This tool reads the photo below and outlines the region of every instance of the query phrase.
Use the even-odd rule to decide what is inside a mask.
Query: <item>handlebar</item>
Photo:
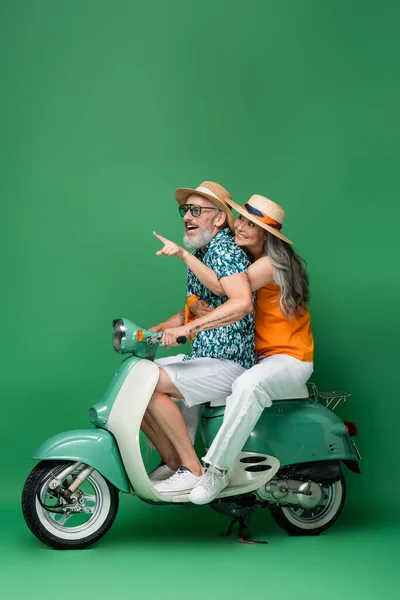
[[[162,342],[163,332],[160,332],[155,335],[148,338],[147,339],[147,344],[151,346],[156,345],[162,345]],[[180,345],[181,345],[185,344],[187,340],[187,336],[179,336],[176,341]]]

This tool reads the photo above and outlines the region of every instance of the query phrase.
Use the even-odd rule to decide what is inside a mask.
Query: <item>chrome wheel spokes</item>
[[[317,525],[321,521],[323,520],[332,509],[335,504],[336,496],[336,487],[333,485],[322,487],[322,496],[321,503],[317,506],[311,509],[307,509],[300,507],[286,507],[284,510],[300,523]]]
[[[42,506],[45,519],[60,531],[64,531],[66,533],[87,528],[92,520],[97,518],[102,509],[102,496],[100,488],[96,481],[97,477],[89,477],[73,495],[68,503],[60,506],[57,492],[50,491],[48,487],[48,481],[44,484],[40,494],[42,503],[48,506],[49,510]],[[68,488],[72,483],[82,469],[77,469],[63,480],[62,484],[63,488]],[[57,512],[50,510],[57,505]],[[64,512],[58,512],[60,510]]]
[[[62,514],[56,513],[49,513],[49,515],[57,525],[62,526],[72,517],[72,513],[66,512]]]

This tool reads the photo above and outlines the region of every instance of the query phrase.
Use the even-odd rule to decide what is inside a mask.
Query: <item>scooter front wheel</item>
[[[338,518],[344,506],[346,495],[346,486],[343,474],[340,480],[330,484],[322,486],[322,501],[318,506],[312,509],[307,509],[299,507],[287,507],[283,506],[269,505],[269,509],[272,516],[276,523],[291,535],[297,535],[308,536],[317,535],[328,529]]]
[[[118,490],[97,471],[93,471],[80,487],[77,493],[78,501],[73,504],[64,504],[63,508],[59,509],[59,498],[56,491],[51,491],[48,484],[71,463],[60,461],[42,461],[32,471],[26,481],[22,495],[22,508],[24,517],[28,526],[37,538],[46,544],[56,549],[79,549],[88,547],[99,540],[108,530],[112,525],[118,511],[119,499]],[[62,484],[62,488],[67,488],[82,469],[82,465],[66,477]]]

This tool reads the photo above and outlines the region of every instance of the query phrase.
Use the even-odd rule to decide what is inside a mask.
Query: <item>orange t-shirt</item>
[[[282,315],[279,305],[279,299],[280,287],[275,285],[267,285],[257,290],[257,299],[255,315],[255,338],[257,355],[264,355],[269,356],[279,354],[285,354],[306,362],[313,362],[314,342],[310,326],[310,315],[305,306],[303,314],[297,311],[292,319],[287,318]]]

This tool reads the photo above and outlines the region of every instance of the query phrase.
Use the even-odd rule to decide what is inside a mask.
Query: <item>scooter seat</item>
[[[312,403],[315,401],[313,397],[307,396],[308,397],[297,398],[283,399],[279,399],[273,400],[272,408],[277,408],[282,406],[295,405],[302,405]],[[214,417],[223,416],[225,411],[225,405],[214,406],[210,403],[204,403],[201,407],[201,416],[206,417]]]
[[[296,402],[313,401],[314,398],[311,394],[309,389],[305,383],[303,386],[301,386],[290,395],[277,399],[272,400],[273,406],[278,405],[282,402],[286,403],[289,401]],[[212,410],[213,416],[218,416],[223,414],[225,409],[225,404],[217,404],[210,402],[202,405],[202,414],[206,413]],[[221,408],[221,412],[217,411]]]
[[[273,403],[278,401],[285,400],[292,400],[308,398],[311,394],[311,390],[308,388],[307,384],[303,384],[305,385],[300,386],[292,392],[292,394],[278,398],[272,400]],[[211,402],[212,407],[224,406],[226,404],[223,402]]]

